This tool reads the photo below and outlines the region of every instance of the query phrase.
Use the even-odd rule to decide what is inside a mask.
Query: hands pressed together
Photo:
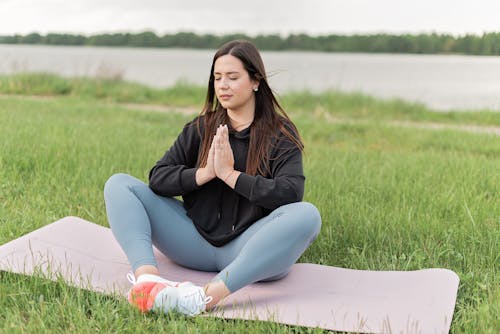
[[[239,171],[234,170],[234,156],[229,142],[228,125],[219,125],[216,134],[213,139],[210,147],[206,166],[197,170],[196,175],[196,181],[199,186],[217,177],[233,188],[240,173]]]

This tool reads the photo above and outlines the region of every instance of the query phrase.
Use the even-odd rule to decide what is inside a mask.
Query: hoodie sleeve
[[[149,174],[149,187],[158,195],[171,197],[175,196],[184,195],[199,188],[196,182],[196,170],[198,169],[196,165],[201,141],[197,130],[196,119],[186,124],[181,133],[170,148],[151,170]]]
[[[235,191],[257,205],[269,209],[273,210],[280,206],[291,203],[301,201],[303,197],[305,178],[303,174],[302,153],[300,149],[296,147],[288,139],[281,139],[277,146],[273,151],[272,158],[270,162],[271,176],[267,177],[259,175],[254,176],[243,173],[238,177],[235,187]]]

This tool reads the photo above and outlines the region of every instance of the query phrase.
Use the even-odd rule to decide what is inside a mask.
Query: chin
[[[220,100],[219,102],[224,109],[231,109],[232,105],[233,104],[223,101],[221,102]]]

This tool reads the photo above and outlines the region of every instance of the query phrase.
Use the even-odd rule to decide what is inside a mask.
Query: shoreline
[[[473,124],[448,124],[433,122],[403,121],[394,120],[396,121],[382,121],[380,124],[387,126],[401,127],[408,128],[430,130],[452,130],[470,133],[488,134],[500,136],[500,126],[481,126]],[[179,113],[192,116],[199,114],[201,107],[168,105],[141,103],[118,103],[108,103],[112,106],[134,111],[147,112],[172,113]],[[367,124],[368,122],[361,119],[333,117],[327,114],[321,114],[322,118],[327,122],[341,124],[356,125]],[[62,96],[50,96],[3,94],[0,93],[0,99],[16,98],[25,99],[29,99],[35,101],[52,101]]]
[[[400,99],[414,103],[424,104],[430,109],[442,111],[455,111],[485,109],[500,110],[500,56],[491,57],[460,55],[434,55],[371,53],[328,53],[298,51],[290,52],[263,51],[262,55],[265,61],[270,85],[280,95],[307,90],[317,95],[331,90],[347,93],[360,93],[384,99]],[[9,75],[26,72],[37,72],[56,73],[67,78],[92,77],[119,79],[142,84],[157,89],[165,89],[180,82],[192,85],[206,86],[208,78],[207,71],[214,53],[210,50],[192,49],[154,49],[140,48],[80,47],[12,45],[0,45],[0,74]]]

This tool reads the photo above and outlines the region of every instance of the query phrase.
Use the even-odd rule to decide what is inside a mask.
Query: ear
[[[261,82],[257,80],[253,80],[253,91],[257,92],[259,88],[260,83]]]

